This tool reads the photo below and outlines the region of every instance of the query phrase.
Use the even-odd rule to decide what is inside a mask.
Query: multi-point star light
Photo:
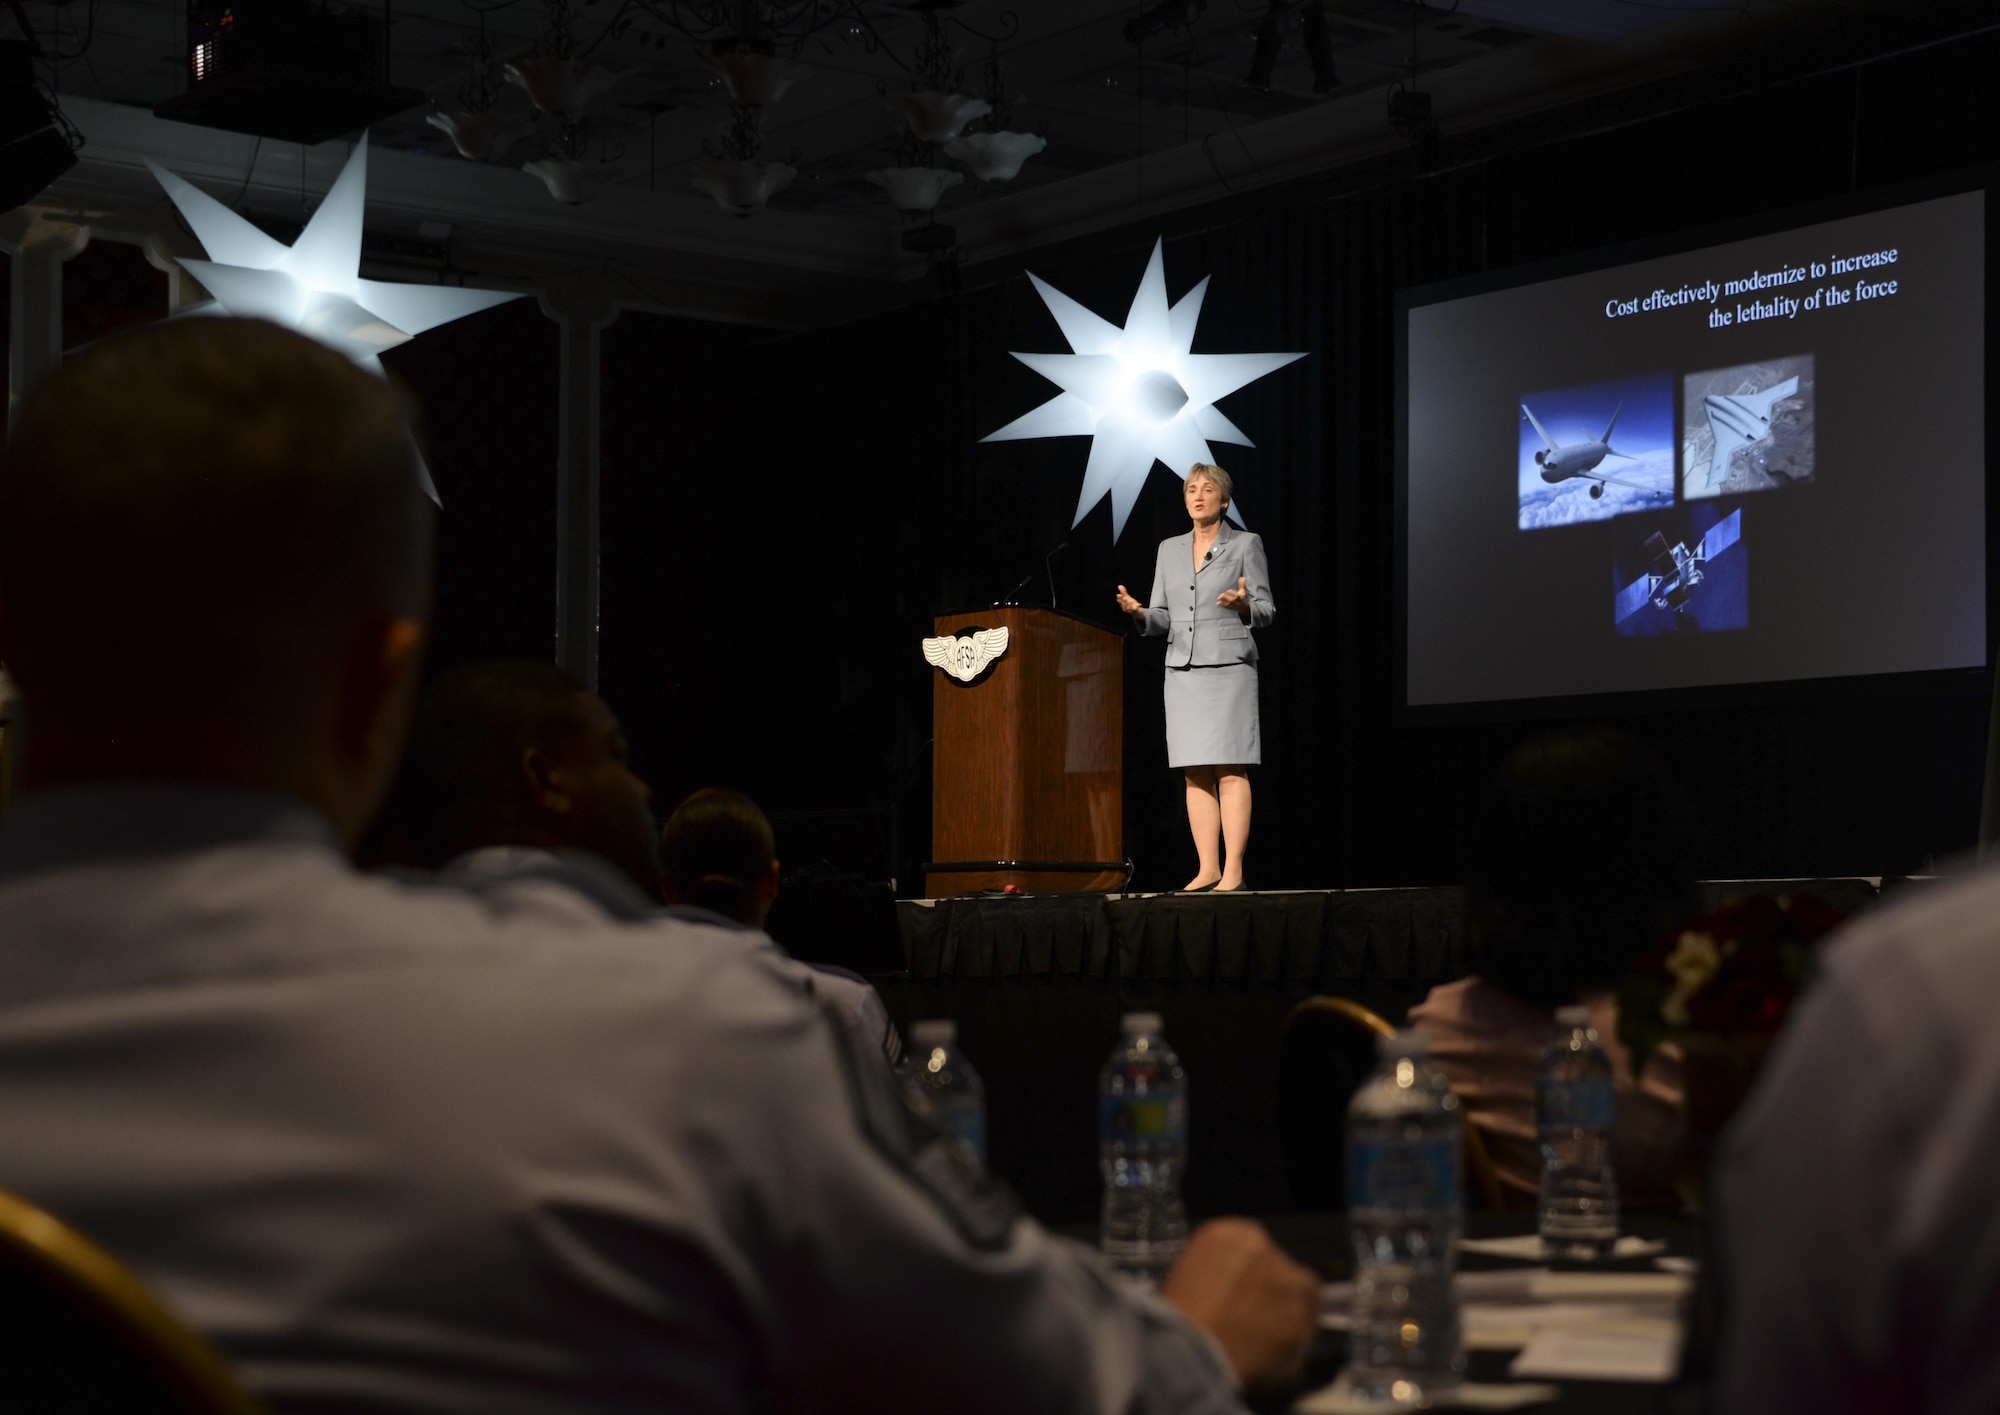
[[[218,201],[152,162],[147,163],[211,259],[179,262],[214,298],[213,309],[229,315],[262,318],[306,333],[381,376],[380,353],[437,326],[520,297],[518,293],[370,281],[359,277],[366,190],[367,144],[365,135],[296,242],[287,247]],[[436,501],[438,496],[426,467],[418,460],[425,491]]]
[[[1155,461],[1179,480],[1195,462],[1213,463],[1209,440],[1254,447],[1253,441],[1213,406],[1217,400],[1302,357],[1303,353],[1195,354],[1190,351],[1208,280],[1207,276],[1170,308],[1166,293],[1161,242],[1157,242],[1122,329],[1030,274],[1072,349],[1070,354],[1013,353],[1014,357],[1063,388],[1059,395],[982,440],[986,442],[1059,436],[1093,436],[1074,525],[1108,494],[1112,501],[1114,542],[1118,539]],[[1243,524],[1232,503],[1229,517]]]

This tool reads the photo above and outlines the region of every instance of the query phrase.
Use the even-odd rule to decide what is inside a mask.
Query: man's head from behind
[[[662,831],[661,850],[664,890],[670,903],[696,904],[752,926],[761,928],[778,893],[780,877],[773,830],[766,815],[751,798],[734,791],[710,788],[694,792],[673,812]]]
[[[1551,1007],[1572,1003],[1580,991],[1610,986],[1696,907],[1700,826],[1694,808],[1662,763],[1629,735],[1596,727],[1561,731],[1535,739],[1515,751],[1488,787],[1476,818],[1465,891],[1471,970],[1523,1000]]]
[[[100,344],[70,361],[27,402],[0,466],[0,655],[24,692],[28,714],[27,784],[137,777],[234,781],[294,791],[321,806],[350,837],[360,829],[394,766],[429,600],[431,510],[420,492],[406,400],[391,386],[309,339],[257,321],[197,318],[162,324]]]
[[[441,677],[420,696],[404,765],[364,855],[436,869],[466,851],[497,845],[590,850],[608,860],[650,895],[658,890],[659,858],[650,789],[629,769],[625,739],[617,718],[580,678],[550,664],[502,662],[461,669]]]

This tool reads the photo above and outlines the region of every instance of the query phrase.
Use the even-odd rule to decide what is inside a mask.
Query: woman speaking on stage
[[[1251,791],[1246,767],[1261,761],[1255,628],[1267,627],[1276,617],[1264,549],[1259,536],[1232,528],[1224,518],[1233,488],[1229,474],[1218,466],[1196,463],[1187,473],[1183,496],[1193,524],[1190,532],[1161,542],[1149,605],[1142,605],[1120,584],[1116,602],[1144,635],[1167,635],[1164,695],[1169,763],[1184,770],[1187,810],[1200,868],[1186,889],[1232,891],[1242,887],[1243,856],[1251,824]]]

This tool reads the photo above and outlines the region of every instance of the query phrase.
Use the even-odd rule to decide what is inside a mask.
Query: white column
[[[91,239],[89,226],[52,221],[25,207],[0,218],[0,247],[10,256],[8,422],[11,427],[27,394],[61,365],[63,350],[63,263],[81,252]]]
[[[148,235],[140,245],[148,263],[165,274],[168,282],[168,311],[175,315],[190,306],[204,302],[209,297],[198,283],[182,269],[179,260],[183,257],[201,259],[203,254],[200,245],[177,229]]]
[[[598,669],[600,520],[600,332],[616,318],[619,307],[599,279],[587,277],[554,283],[541,297],[542,309],[560,328],[557,567],[555,661],[596,689]]]

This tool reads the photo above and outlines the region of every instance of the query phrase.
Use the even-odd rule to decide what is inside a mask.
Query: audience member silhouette
[[[1504,1186],[1528,1196],[1540,1187],[1534,1120],[1534,1071],[1540,1051],[1553,1035],[1553,1009],[1578,1002],[1591,1007],[1594,1027],[1613,1061],[1618,1092],[1616,1151],[1625,1200],[1633,1204],[1665,1201],[1671,1194],[1672,1156],[1680,1135],[1677,1052],[1657,1051],[1636,1078],[1618,1036],[1614,988],[1636,959],[1661,946],[1672,927],[1695,911],[1698,826],[1692,807],[1664,767],[1634,739],[1609,729],[1584,729],[1543,736],[1515,751],[1485,791],[1474,819],[1463,902],[1470,977],[1434,988],[1408,1019],[1430,1042],[1433,1056],[1487,1142]]]
[[[1156,1299],[1117,1281],[1092,1254],[1047,1233],[912,1123],[891,1078],[776,964],[722,930],[658,919],[635,926],[532,873],[471,889],[358,875],[346,858],[390,781],[413,697],[428,600],[430,508],[419,492],[406,406],[393,388],[301,336],[253,321],[173,321],[96,345],[65,364],[24,407],[0,468],[0,652],[25,696],[25,791],[0,824],[0,1141],[9,1185],[105,1242],[229,1355],[277,1412],[833,1411],[1222,1410],[1236,1405],[1235,1386],[1294,1370],[1315,1328],[1318,1282],[1241,1221],[1204,1227]]]
[[[1946,1415],[2000,1409],[2000,1269],[1993,1240],[2000,1195],[2000,872],[1990,867],[1851,922],[1818,946],[1814,980],[1795,1004],[1748,1100],[1727,1129],[1709,1176],[1710,1241],[1700,1345],[1715,1415]]]
[[[693,793],[676,808],[661,831],[662,886],[670,904],[702,907],[750,927],[761,929],[777,897],[781,876],[772,824],[755,802],[741,793],[710,787]]]
[[[738,792],[708,787],[692,794],[672,813],[661,832],[662,888],[672,913],[687,919],[723,921],[750,930],[762,930],[780,889],[781,875],[772,825],[756,802]],[[880,1049],[892,1067],[903,1059],[903,1043],[877,990],[860,974],[831,964],[802,964],[812,971],[814,991],[831,1005],[847,1025]]]
[[[659,893],[659,857],[651,788],[629,767],[627,742],[617,716],[579,677],[552,664],[498,661],[446,673],[424,690],[418,701],[402,766],[360,852],[363,864],[404,864],[435,870],[473,851],[497,847],[592,852],[650,897]]]
[[[627,743],[616,715],[580,678],[551,664],[500,661],[463,668],[439,677],[418,699],[403,764],[357,855],[361,863],[446,870],[454,882],[470,886],[534,873],[546,881],[570,884],[622,918],[635,920],[652,915],[663,884],[651,789],[629,768]],[[684,920],[741,929],[757,947],[777,948],[760,930],[779,881],[769,823],[754,803],[731,793],[715,793],[735,803],[730,810],[696,809],[678,838],[682,857],[693,853],[744,873],[748,882],[711,879],[696,889],[704,900],[728,907],[679,912]],[[874,987],[851,971],[800,964],[799,977],[894,1065],[902,1056],[902,1041]],[[621,882],[647,897],[628,895]]]

